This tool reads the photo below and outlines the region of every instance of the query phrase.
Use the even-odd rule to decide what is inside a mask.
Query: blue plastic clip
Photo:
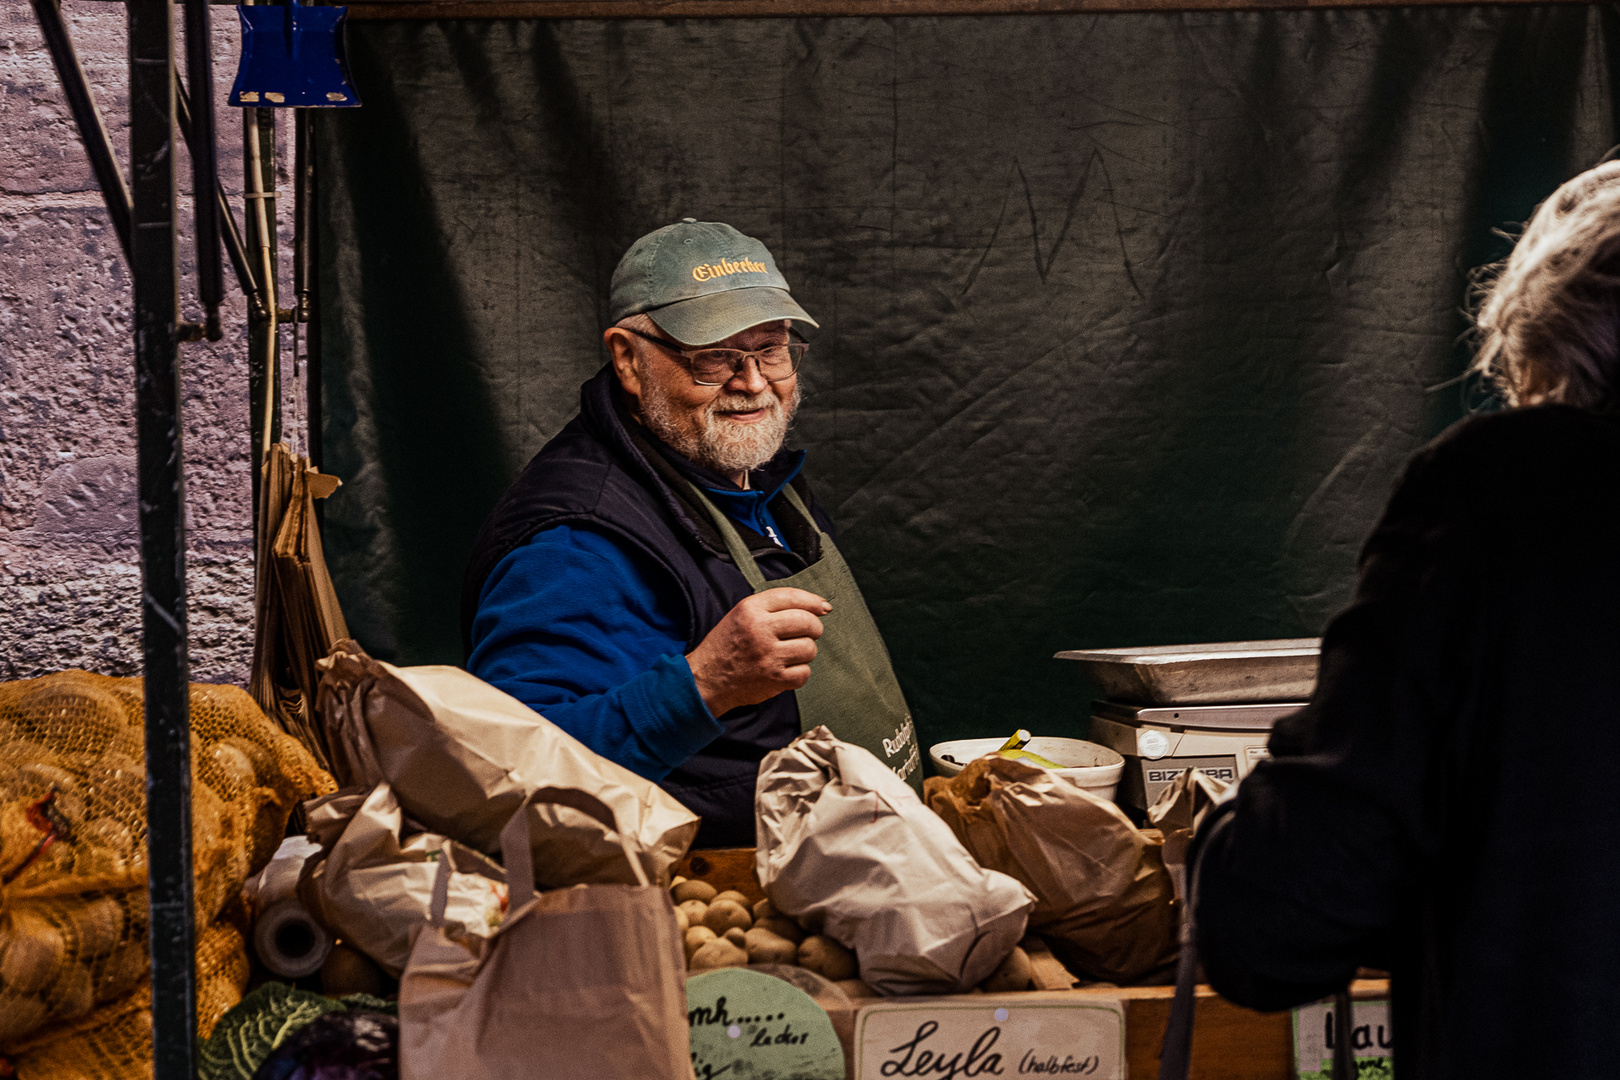
[[[252,107],[349,107],[361,105],[349,73],[342,36],[348,7],[305,5],[292,0],[284,4],[237,5],[242,31],[242,50],[237,76],[228,100],[229,105]]]

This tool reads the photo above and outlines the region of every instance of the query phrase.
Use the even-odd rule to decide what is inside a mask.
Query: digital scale
[[[1106,697],[1092,703],[1089,740],[1119,752],[1126,761],[1115,801],[1128,809],[1143,811],[1186,769],[1196,767],[1212,777],[1229,783],[1245,777],[1256,762],[1265,758],[1272,724],[1303,706],[1314,688],[1321,639],[1310,638],[1124,649],[1063,651],[1056,658],[1077,661]]]

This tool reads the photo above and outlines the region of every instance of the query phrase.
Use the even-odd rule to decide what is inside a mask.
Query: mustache
[[[782,402],[774,395],[767,391],[758,395],[724,395],[711,402],[707,410],[710,416],[726,413],[749,412],[761,409],[766,409],[774,412],[780,409]]]

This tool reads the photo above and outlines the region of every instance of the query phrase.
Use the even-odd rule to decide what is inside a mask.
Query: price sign
[[[804,991],[779,978],[742,968],[716,970],[687,979],[688,1014],[692,1060],[697,1080],[711,1080],[723,1076],[728,1080],[845,1080],[845,1061],[842,1046],[826,1012]]]
[[[1293,1015],[1296,1077],[1300,1080],[1328,1080],[1331,1076],[1337,1018],[1332,1003],[1328,1001],[1295,1008]],[[1352,1014],[1351,1047],[1358,1066],[1358,1076],[1367,1080],[1391,1077],[1392,1031],[1387,1000],[1358,1000],[1353,1003]]]
[[[900,1002],[873,1005],[862,1009],[856,1020],[855,1080],[925,1077],[931,1080],[962,1080],[979,1077],[1087,1077],[1096,1080],[1124,1080],[1124,1014],[1119,1001],[1066,1001],[1017,997],[978,996],[930,1002]]]

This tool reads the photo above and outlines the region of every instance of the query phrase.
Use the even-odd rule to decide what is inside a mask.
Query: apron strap
[[[743,542],[735,527],[726,516],[704,493],[695,483],[687,481],[720,533],[733,560],[755,592],[763,590],[766,586],[766,581],[755,560]]]
[[[825,542],[829,539],[821,529],[808,508],[790,484],[782,490],[788,501],[804,519],[812,530],[816,531]]]

